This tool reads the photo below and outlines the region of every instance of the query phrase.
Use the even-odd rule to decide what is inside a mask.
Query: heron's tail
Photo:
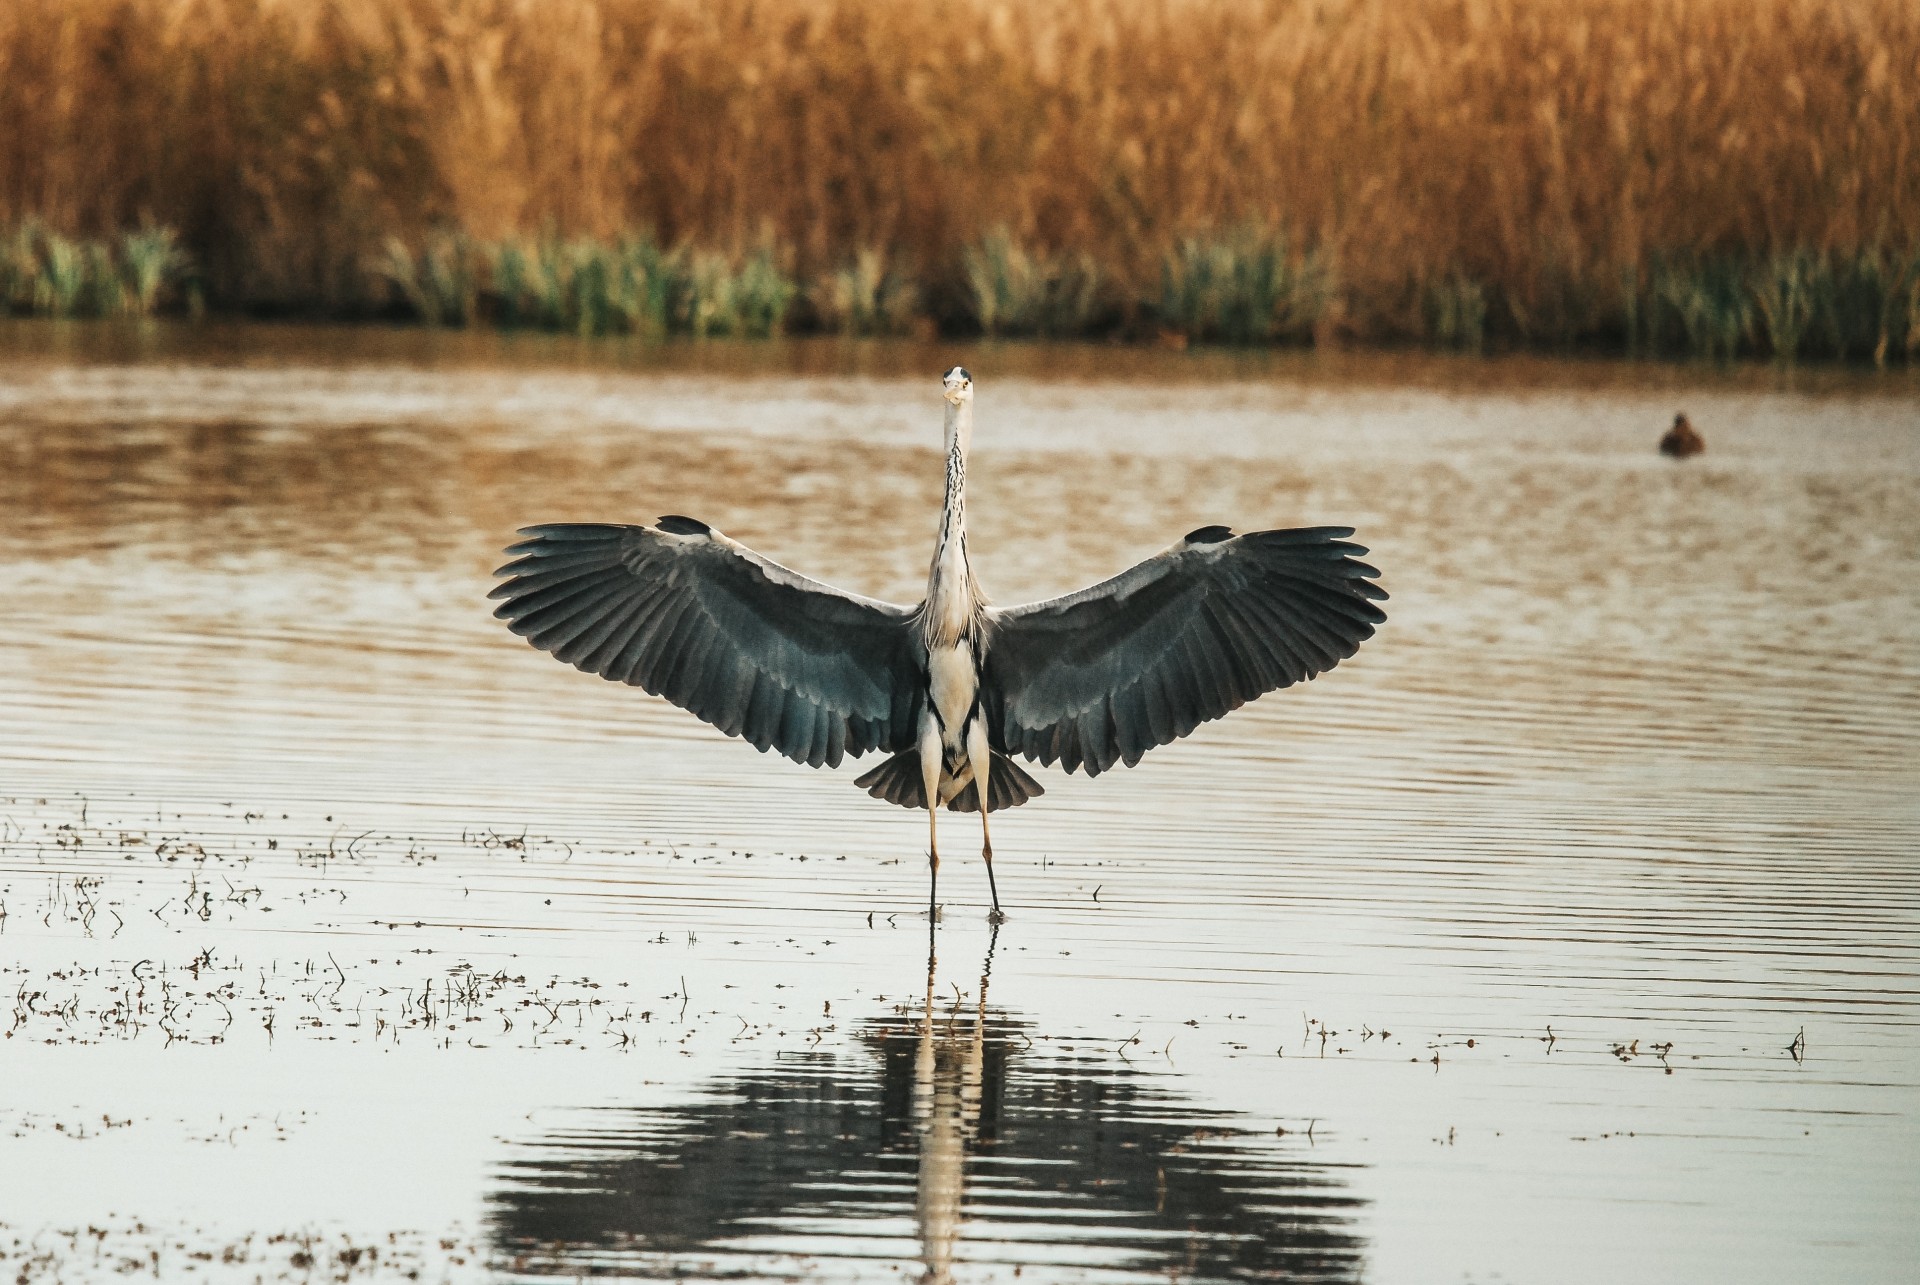
[[[1044,793],[1043,787],[1009,757],[997,751],[990,751],[991,768],[989,774],[989,812],[1017,806]],[[947,804],[950,811],[975,812],[980,811],[977,782],[970,783]]]
[[[855,784],[867,790],[874,797],[900,806],[917,809],[927,806],[918,750],[909,750],[897,754],[855,780]],[[1044,788],[1010,758],[997,751],[991,751],[991,766],[989,774],[990,812],[1016,806],[1044,793]],[[946,804],[948,810],[971,813],[979,810],[977,786],[971,783]]]

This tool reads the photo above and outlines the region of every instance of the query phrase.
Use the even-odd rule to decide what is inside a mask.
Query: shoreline
[[[0,317],[0,370],[56,364],[107,365],[170,363],[354,367],[514,369],[691,376],[916,379],[959,362],[995,371],[995,381],[1184,385],[1285,383],[1310,388],[1364,386],[1470,392],[1494,384],[1517,393],[1559,390],[1651,394],[1702,390],[1819,395],[1920,396],[1920,361],[1873,363],[1818,358],[1789,363],[1761,358],[1707,359],[1602,351],[1490,350],[1472,354],[1411,344],[1238,345],[1198,344],[1182,349],[1116,340],[784,334],[758,338],[568,334],[527,328],[435,327],[405,320],[209,314],[105,318]]]

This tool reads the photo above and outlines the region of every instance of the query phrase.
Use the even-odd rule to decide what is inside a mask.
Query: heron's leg
[[[934,815],[936,809],[930,805],[929,810],[930,852],[929,910],[930,924],[937,911],[937,881],[939,862],[937,852],[937,840],[934,835],[936,829]]]
[[[967,749],[982,820],[983,843],[982,856],[988,873],[992,906],[989,918],[996,923],[1005,918],[998,902],[992,866],[992,853],[989,824],[991,753],[984,721],[977,716],[969,724],[967,735]]]
[[[939,785],[944,765],[944,752],[937,720],[930,711],[922,715],[918,741],[925,798],[929,814],[929,850],[930,872],[929,911],[930,922],[937,911],[937,878],[939,862],[937,851],[937,812],[940,805]]]

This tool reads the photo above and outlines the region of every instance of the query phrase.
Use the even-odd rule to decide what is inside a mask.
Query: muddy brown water
[[[0,1267],[23,1278],[499,1279],[618,1273],[724,1279],[1581,1281],[1908,1281],[1920,1249],[1920,382],[1910,373],[907,344],[627,345],[405,331],[6,325],[0,335],[0,1085]],[[940,495],[938,372],[958,360],[979,379],[970,547],[996,599],[1021,602],[1105,577],[1197,525],[1353,524],[1383,570],[1391,619],[1356,659],[1096,781],[1047,774],[1048,796],[995,823],[1006,925],[991,933],[978,861],[949,855],[930,975],[922,819],[869,800],[850,779],[760,756],[657,701],[556,665],[493,623],[484,598],[501,546],[523,522],[693,514],[799,570],[881,597],[918,598]],[[1676,465],[1653,448],[1677,408],[1704,432],[1708,454]]]

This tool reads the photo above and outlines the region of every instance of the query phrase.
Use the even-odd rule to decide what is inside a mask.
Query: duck
[[[1704,440],[1691,424],[1686,413],[1676,413],[1672,425],[1660,439],[1659,449],[1662,454],[1673,458],[1682,459],[1701,453],[1706,449]]]

